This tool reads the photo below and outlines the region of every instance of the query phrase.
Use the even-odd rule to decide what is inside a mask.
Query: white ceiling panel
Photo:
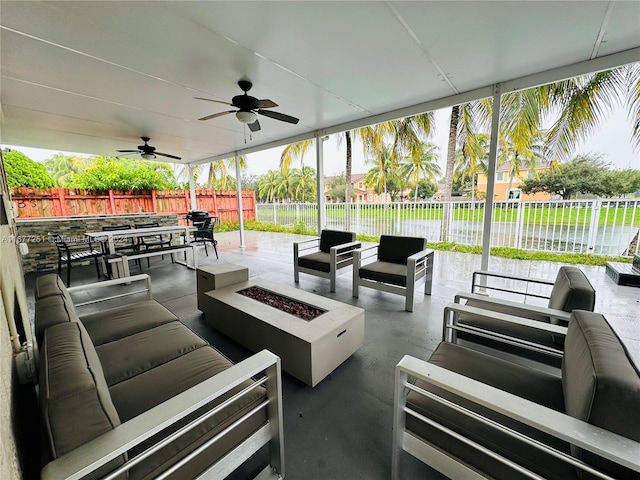
[[[159,151],[177,154],[186,162],[199,161],[326,130],[367,123],[372,115],[393,116],[397,110],[416,111],[428,102],[529,75],[640,47],[640,1],[471,2],[273,1],[247,2],[187,1],[165,2],[108,1],[30,2],[3,0],[0,5],[0,100],[3,114],[0,137],[2,143],[101,154],[139,144],[139,136],[148,134]],[[275,110],[301,119],[297,126],[260,116],[262,131],[252,134],[232,114],[200,123],[200,117],[233,108],[226,105],[192,99],[195,95],[227,102],[240,93],[237,80],[248,77],[254,85],[249,94],[277,102]]]

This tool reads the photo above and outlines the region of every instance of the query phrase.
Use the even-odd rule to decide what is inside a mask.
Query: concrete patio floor
[[[365,309],[365,345],[313,389],[283,372],[283,394],[286,478],[294,480],[335,479],[363,480],[388,479],[391,473],[391,444],[394,367],[406,353],[426,360],[441,339],[443,307],[451,301],[458,290],[470,290],[472,272],[480,268],[480,255],[436,251],[432,296],[425,296],[416,292],[415,308],[413,313],[404,312],[404,297],[362,287],[359,299],[351,297],[351,272],[338,276],[336,293],[329,293],[329,280],[302,274],[298,288]],[[200,266],[218,263],[232,263],[248,267],[250,278],[256,277],[293,286],[292,243],[310,238],[298,235],[246,231],[245,249],[239,249],[239,232],[216,234],[220,259],[216,260],[211,248],[207,258],[202,247],[198,249]],[[142,271],[151,275],[154,298],[174,313],[187,325],[234,361],[241,361],[252,353],[209,327],[196,305],[195,271],[153,257],[150,267]],[[640,343],[640,309],[640,288],[616,286],[605,274],[604,267],[580,266],[596,290],[596,311],[608,315],[624,318],[625,335]],[[531,277],[555,279],[559,263],[492,258],[488,269]],[[443,478],[437,473],[406,454],[402,458],[402,478],[411,479]],[[72,271],[73,286],[96,281],[94,266],[74,267]],[[36,274],[27,274],[26,281],[30,304],[33,309],[33,290]],[[247,471],[240,471],[232,478],[245,478]]]

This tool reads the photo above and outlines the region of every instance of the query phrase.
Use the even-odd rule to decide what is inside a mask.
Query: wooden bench
[[[106,255],[105,258],[109,264],[116,265],[117,271],[117,275],[126,277],[130,276],[129,261],[138,259],[167,254],[172,254],[182,252],[185,254],[185,262],[175,261],[192,269],[197,269],[197,257],[195,247],[197,246],[193,244],[182,244],[180,245],[172,245],[159,248],[154,248],[127,254],[120,254]],[[187,261],[187,252],[191,253],[191,266]]]
[[[618,285],[640,287],[640,255],[634,255],[633,264],[618,262],[606,262],[605,269],[606,274]]]

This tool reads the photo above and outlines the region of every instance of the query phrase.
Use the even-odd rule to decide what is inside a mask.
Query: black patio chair
[[[139,251],[138,241],[131,237],[125,237],[123,238],[118,238],[115,244],[115,253],[130,253]],[[103,226],[101,231],[108,231],[127,230],[132,228],[131,225],[116,225],[114,226]],[[108,276],[112,278],[112,266],[109,262],[105,262],[105,270]],[[107,241],[101,241],[102,250],[105,255],[110,253]],[[140,259],[136,259],[135,263],[142,269]]]
[[[60,276],[63,262],[67,267],[66,286],[69,287],[71,282],[71,267],[73,262],[81,262],[93,259],[95,264],[98,278],[100,278],[100,273],[98,259],[102,257],[103,253],[101,251],[94,249],[92,243],[87,237],[83,237],[82,242],[76,243],[70,242],[66,242],[63,236],[58,234],[53,234],[52,236],[58,252],[58,266],[57,270],[58,276]],[[83,248],[81,251],[79,248]]]
[[[192,243],[203,243],[206,255],[208,256],[207,241],[213,245],[216,258],[219,259],[217,248],[217,241],[214,237],[214,232],[215,224],[219,223],[219,217],[215,216],[210,216],[207,211],[193,210],[188,212],[186,219],[191,222],[193,226],[197,228],[197,230],[193,232],[193,239]]]

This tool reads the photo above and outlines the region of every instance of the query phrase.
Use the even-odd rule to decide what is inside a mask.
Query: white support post
[[[317,189],[318,219],[318,236],[325,226],[325,211],[324,188],[324,170],[323,145],[324,137],[317,133],[315,138],[316,154]]]
[[[245,237],[243,215],[242,188],[241,180],[241,176],[240,161],[239,156],[236,151],[235,158],[236,181],[237,187],[237,201],[239,220],[240,242],[240,248],[243,249],[245,248]]]
[[[490,256],[492,221],[492,217],[494,202],[495,179],[500,115],[502,84],[496,84],[494,87],[490,144],[488,171],[487,188],[484,212],[483,227],[482,253],[481,262],[481,270],[487,270]]]
[[[194,170],[192,165],[188,164],[189,185],[190,193],[191,210],[197,210],[197,202],[195,185]]]

